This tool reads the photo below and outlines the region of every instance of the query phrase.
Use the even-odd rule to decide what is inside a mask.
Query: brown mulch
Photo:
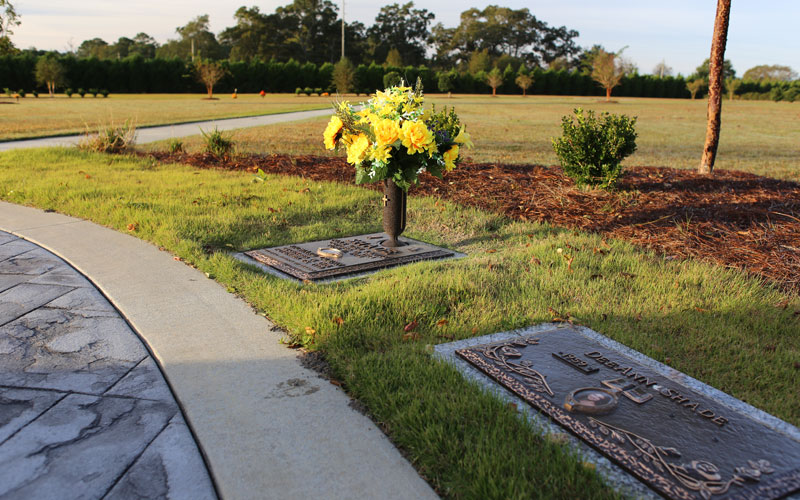
[[[800,184],[735,171],[717,170],[711,176],[699,175],[693,171],[660,167],[633,167],[627,169],[615,192],[578,189],[559,167],[465,163],[441,180],[425,174],[418,186],[412,188],[412,194],[436,196],[462,204],[501,212],[517,219],[548,222],[554,225],[596,232],[612,237],[624,239],[672,258],[698,258],[729,267],[742,269],[773,281],[786,290],[800,293]],[[220,160],[208,154],[183,154],[151,153],[158,160],[185,163],[198,167],[273,173],[353,184],[354,169],[341,158],[306,156],[249,156]]]

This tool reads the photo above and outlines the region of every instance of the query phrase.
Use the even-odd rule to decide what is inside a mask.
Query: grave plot
[[[407,238],[399,238],[403,246],[387,247],[381,244],[389,237],[381,232],[351,237],[316,241],[245,251],[244,255],[296,279],[312,281],[330,279],[344,278],[363,273],[414,262],[456,256],[455,252]]]
[[[535,328],[437,346],[437,353],[454,355],[464,360],[483,377],[488,377],[660,494],[671,499],[751,498],[756,499],[775,499],[800,490],[800,430],[767,414],[585,328],[575,327]]]

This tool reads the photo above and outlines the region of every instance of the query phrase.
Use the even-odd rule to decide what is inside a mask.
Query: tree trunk
[[[51,98],[54,98],[54,82],[47,82],[48,86],[48,90]]]
[[[526,97],[526,90],[527,89],[523,88],[523,97]]]
[[[611,87],[607,87],[606,90],[606,102],[609,102],[610,100],[612,88]]]
[[[208,86],[207,84],[207,87],[208,99],[212,99],[213,95],[213,86]]]
[[[496,97],[496,87],[492,87],[493,92],[492,95],[494,97]]]
[[[721,122],[722,88],[724,56],[726,45],[731,4],[731,0],[718,0],[711,50],[709,68],[709,89],[707,119],[707,128],[704,148],[702,157],[697,173],[706,174],[712,174],[718,147]]]

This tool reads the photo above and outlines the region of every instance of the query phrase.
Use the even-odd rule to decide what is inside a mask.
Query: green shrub
[[[401,75],[395,71],[390,71],[383,76],[383,80],[384,88],[387,88],[401,84],[402,79]]]
[[[303,89],[299,87],[298,86],[295,90],[295,94],[298,96],[303,93]]]
[[[17,91],[17,94],[22,98],[26,97],[26,91],[25,93],[24,89],[21,89]]]
[[[612,188],[622,173],[621,161],[636,150],[635,140],[637,136],[635,129],[636,117],[631,118],[625,115],[616,115],[605,112],[597,119],[593,111],[586,111],[576,108],[574,117],[566,116],[562,118],[563,136],[552,140],[554,148],[565,174],[574,179],[579,186],[587,185]]]
[[[107,98],[109,96],[110,92],[106,89],[101,89],[99,93],[101,94],[103,98]]]
[[[96,132],[91,130],[87,127],[84,137],[78,144],[79,149],[93,152],[112,153],[121,153],[125,151],[134,144],[136,129],[135,125],[130,121],[126,121],[123,125],[117,126],[113,122],[108,125],[101,125]]]
[[[95,98],[96,98],[99,92],[98,89],[94,88],[90,88],[88,92],[90,94]]]
[[[232,139],[232,135],[227,135],[220,131],[216,127],[211,131],[203,131],[201,128],[201,133],[206,144],[205,151],[217,157],[221,157],[229,155],[233,149],[234,145],[234,141]]]
[[[784,101],[793,102],[796,100],[800,100],[800,88],[796,87],[791,87],[784,92],[783,97]]]
[[[309,87],[305,87],[303,90],[304,93],[308,96],[309,96],[313,93],[313,89]]]
[[[38,91],[34,89],[31,93],[34,97],[34,98],[38,98],[39,96],[39,95]]]
[[[314,93],[316,93],[319,97],[323,93],[323,89],[321,88],[314,88]]]
[[[11,89],[7,87],[4,88],[4,93],[5,93],[7,97],[11,97],[13,95],[13,91],[9,90]]]
[[[337,93],[344,94],[354,91],[357,87],[356,82],[356,68],[347,58],[343,58],[335,64],[331,77],[332,79],[331,83],[335,88]]]
[[[82,88],[78,88],[77,90],[77,94],[82,98],[84,98],[86,93],[86,90]]]
[[[72,88],[68,88],[66,90],[65,88],[65,93],[69,99],[70,98],[71,98],[74,93],[74,92]]]
[[[184,152],[184,146],[182,140],[175,138],[173,138],[168,141],[168,148],[169,152],[174,154],[177,153]]]

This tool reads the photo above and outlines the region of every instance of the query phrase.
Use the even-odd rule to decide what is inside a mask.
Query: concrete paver
[[[384,435],[367,417],[350,408],[348,395],[299,364],[295,352],[279,344],[279,335],[268,320],[254,313],[249,306],[202,273],[174,260],[172,256],[134,237],[70,217],[0,202],[0,228],[22,236],[68,259],[73,266],[91,278],[145,340],[165,373],[203,450],[220,494],[225,498],[423,498],[437,498],[433,491]],[[146,470],[150,461],[142,455],[141,470]],[[167,459],[163,459],[163,470],[171,470]],[[146,386],[132,379],[130,386]],[[121,383],[109,393],[127,384]]]
[[[162,498],[216,499],[211,479],[171,392],[144,345],[108,301],[82,276],[57,257],[31,243],[0,232],[0,352],[0,499],[42,499],[101,498],[109,492],[159,491]],[[16,263],[16,256],[35,255],[23,269]],[[147,463],[152,474],[143,477],[139,463]],[[184,490],[175,487],[191,483],[192,487]]]

